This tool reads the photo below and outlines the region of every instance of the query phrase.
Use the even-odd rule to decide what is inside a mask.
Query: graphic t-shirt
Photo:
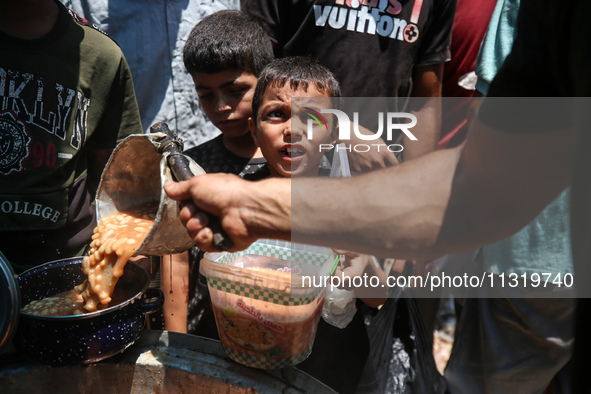
[[[394,99],[375,102],[361,102],[353,109],[360,114],[359,124],[374,132],[379,129],[378,118],[374,115],[379,112],[406,112],[413,87],[412,75],[415,66],[424,66],[446,62],[450,59],[450,40],[457,0],[271,0],[267,1],[245,0],[242,9],[257,18],[275,42],[274,50],[277,57],[309,55],[316,58],[333,73],[340,84],[343,97],[390,97]],[[395,133],[389,141],[398,143],[402,133]]]
[[[276,41],[275,50],[278,57],[288,56],[309,55],[317,58],[334,73],[341,85],[343,97],[409,97],[412,90],[412,72],[414,66],[428,65],[446,62],[450,57],[449,45],[456,4],[456,0],[274,0],[267,1],[246,0],[243,4],[243,9],[260,20],[272,39]]]
[[[22,40],[0,33],[0,174],[0,248],[18,272],[28,267],[56,259],[80,255],[88,244],[96,221],[93,200],[94,194],[87,184],[87,169],[95,162],[92,158],[95,151],[106,154],[115,147],[117,141],[132,133],[141,133],[141,125],[130,72],[121,50],[109,37],[90,27],[59,4],[59,15],[55,26],[46,36],[36,40]]]

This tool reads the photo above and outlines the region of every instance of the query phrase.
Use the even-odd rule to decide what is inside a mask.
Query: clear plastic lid
[[[269,239],[260,239],[243,251],[232,253],[225,252],[217,253],[206,253],[200,265],[200,272],[210,280],[214,278],[222,287],[243,286],[255,288],[262,288],[265,292],[276,293],[281,293],[287,296],[312,298],[323,292],[325,287],[323,278],[331,276],[338,261],[338,256],[329,248]]]

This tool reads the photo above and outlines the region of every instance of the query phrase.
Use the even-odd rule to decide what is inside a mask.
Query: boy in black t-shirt
[[[268,163],[271,177],[315,177],[321,175],[323,155],[322,147],[333,146],[337,138],[336,118],[322,114],[322,110],[337,107],[335,99],[340,97],[340,86],[330,71],[315,60],[307,57],[286,57],[271,62],[261,73],[253,98],[253,114],[249,124],[253,138]],[[367,334],[360,314],[356,314],[352,321],[342,330],[320,320],[311,356],[296,366],[341,393],[350,393],[354,392],[364,372],[363,368],[369,353]],[[348,257],[342,268],[344,276],[366,275],[379,278],[381,284],[386,284],[386,274],[373,264],[370,256],[352,254],[342,251]],[[386,294],[354,289],[367,305],[374,307],[384,303]],[[308,119],[313,119],[309,133]],[[324,367],[330,363],[330,368]]]
[[[199,164],[207,173],[222,172],[235,174],[250,180],[262,179],[269,175],[268,167],[249,131],[248,120],[252,115],[252,100],[259,72],[273,59],[272,46],[266,34],[255,19],[240,11],[224,10],[207,16],[194,27],[187,40],[183,53],[185,66],[193,78],[199,99],[206,115],[221,132],[219,136],[184,152]],[[164,308],[165,330],[185,332],[208,337],[218,338],[206,284],[199,274],[199,264],[202,254],[196,247],[189,252],[173,255],[170,264],[166,263],[162,266],[162,287],[166,295]]]

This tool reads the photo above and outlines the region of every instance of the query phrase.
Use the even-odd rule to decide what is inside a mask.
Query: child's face
[[[252,120],[249,122],[254,141],[259,147],[270,167],[271,175],[285,177],[300,176],[316,176],[323,153],[319,150],[320,144],[331,144],[335,143],[334,132],[327,131],[314,133],[313,140],[308,140],[307,127],[307,120],[301,115],[304,107],[308,107],[319,111],[324,108],[331,108],[331,100],[328,94],[320,92],[313,83],[309,85],[306,92],[302,88],[295,90],[288,85],[282,86],[272,86],[268,87],[262,98],[260,107],[258,111],[256,125]],[[312,100],[298,99],[298,108],[292,108],[291,97],[305,97],[316,98]],[[332,131],[332,117],[328,117],[328,129]]]
[[[249,132],[248,120],[252,115],[252,99],[258,78],[253,74],[246,71],[232,69],[210,74],[202,73],[196,73],[192,75],[200,102],[207,117],[225,136],[232,138],[240,137]]]

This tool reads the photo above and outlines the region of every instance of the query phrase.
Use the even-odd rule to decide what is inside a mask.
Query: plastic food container
[[[222,346],[229,357],[235,361],[248,366],[265,369],[283,368],[298,364],[310,355],[326,292],[326,280],[331,274],[338,259],[331,249],[273,240],[259,240],[246,250],[235,253],[206,253],[200,265],[200,271],[207,279],[213,309]]]

